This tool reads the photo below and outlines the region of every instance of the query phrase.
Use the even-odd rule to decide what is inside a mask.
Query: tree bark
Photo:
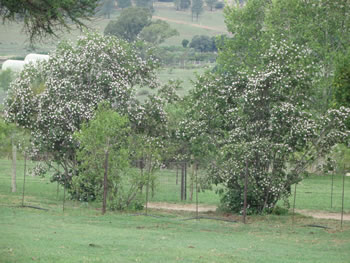
[[[109,153],[108,149],[105,153],[105,157],[104,174],[104,180],[103,187],[104,185],[103,201],[102,214],[105,214],[106,210],[106,206],[107,192],[108,187],[107,183],[108,173],[108,159]]]
[[[246,161],[246,168],[244,182],[244,198],[243,215],[243,223],[246,224],[246,217],[247,201],[247,192],[248,176],[248,161]]]

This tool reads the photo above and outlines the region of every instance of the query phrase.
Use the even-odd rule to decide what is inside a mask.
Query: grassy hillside
[[[185,38],[191,40],[193,36],[203,34],[212,36],[226,32],[222,10],[213,12],[205,11],[200,17],[199,22],[193,21],[192,23],[190,11],[176,11],[172,4],[164,3],[155,3],[155,11],[153,15],[182,22],[184,24],[169,22],[173,28],[175,28],[179,31],[180,35],[167,40],[165,45],[181,45],[181,41]],[[60,40],[70,40],[74,41],[83,33],[78,30],[73,30],[70,32],[56,32],[59,38],[51,37],[45,38],[41,43],[36,43],[32,47],[28,41],[28,36],[22,32],[22,23],[11,23],[9,24],[0,24],[0,56],[24,56],[29,53],[35,52],[40,53],[46,53],[53,49]],[[116,10],[112,15],[110,19],[100,18],[92,18],[91,22],[86,22],[90,29],[91,30],[95,30],[102,33],[110,20],[116,18],[119,14],[120,10]],[[218,30],[211,30],[192,26],[193,24],[216,28]]]

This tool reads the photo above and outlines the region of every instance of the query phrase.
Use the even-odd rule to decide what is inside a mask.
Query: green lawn
[[[62,212],[63,189],[56,195],[57,185],[49,182],[48,178],[27,177],[25,204],[47,208],[47,211],[30,208],[20,208],[23,173],[23,161],[18,161],[17,193],[10,193],[10,182],[11,164],[9,160],[0,159],[0,262],[148,262],[279,262],[317,262],[334,263],[349,262],[350,240],[350,221],[344,222],[342,231],[338,220],[322,220],[296,215],[294,226],[291,215],[281,216],[274,215],[249,217],[246,225],[242,224],[240,216],[210,213],[203,216],[218,217],[237,220],[237,223],[205,219],[197,220],[184,220],[194,214],[183,212],[170,212],[150,211],[152,216],[137,215],[130,213],[108,212],[102,217],[98,204],[90,204],[67,201],[65,212]],[[173,194],[177,189],[175,171],[161,170],[159,176],[154,201],[176,201]],[[327,177],[310,177],[298,186],[300,200],[302,196],[302,191],[307,192],[311,189],[320,192],[326,191],[328,184]],[[212,204],[217,198],[213,192],[206,192],[200,199],[205,203]],[[326,205],[321,208],[328,209],[327,197],[314,196]],[[302,208],[308,208],[308,201],[297,203]],[[329,229],[312,227],[308,225],[321,225]],[[350,187],[350,183],[347,179],[347,192]],[[33,168],[33,162],[27,165]],[[339,177],[336,184],[339,188]]]
[[[335,175],[334,178],[333,192],[332,209],[331,206],[331,182],[332,180],[330,175],[324,176],[318,176],[314,175],[310,177],[305,179],[297,185],[296,204],[296,208],[300,209],[315,210],[320,210],[334,212],[340,212],[342,204],[342,190],[343,176],[339,175]],[[350,213],[350,177],[345,177],[345,184],[344,207],[344,211]],[[290,203],[293,204],[293,196],[291,196]],[[292,189],[293,194],[294,192],[294,185]]]
[[[341,232],[336,221],[315,219],[296,216],[296,225],[292,228],[291,217],[287,216],[275,216],[253,217],[249,218],[249,224],[236,223],[208,220],[181,220],[180,216],[174,217],[170,214],[159,214],[159,218],[118,213],[108,213],[104,216],[92,209],[81,208],[63,213],[55,211],[44,211],[25,208],[0,206],[0,262],[142,262],[270,262],[301,262],[334,263],[349,262],[350,236],[350,224],[346,222]],[[316,224],[329,227],[329,229],[307,227],[308,224]]]

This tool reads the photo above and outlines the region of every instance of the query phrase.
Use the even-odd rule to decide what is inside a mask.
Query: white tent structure
[[[23,68],[26,63],[24,62],[26,61],[16,60],[6,60],[2,65],[2,70],[6,70],[9,69],[16,72],[20,72]]]
[[[29,54],[26,56],[24,61],[27,63],[32,62],[43,61],[45,60],[46,62],[49,58],[49,55],[35,54]]]
[[[25,57],[24,61],[20,60],[6,60],[2,65],[2,70],[6,70],[9,69],[15,72],[20,72],[26,64],[39,62],[40,61],[46,61],[49,59],[49,55],[35,54],[29,54]]]

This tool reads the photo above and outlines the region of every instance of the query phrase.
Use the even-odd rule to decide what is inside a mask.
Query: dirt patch
[[[163,202],[150,202],[152,203],[148,203],[148,208],[159,209],[167,210],[186,211],[191,211],[195,212],[196,210],[196,205],[194,204],[175,204]],[[198,211],[201,212],[209,212],[216,211],[217,206],[203,205],[198,205]]]
[[[322,211],[318,211],[300,210],[296,210],[296,212],[307,216],[311,216],[315,218],[322,219],[326,219],[341,220],[341,213],[334,213]],[[350,214],[343,214],[343,220],[346,221],[350,221]]]
[[[167,210],[182,211],[186,211],[195,212],[196,210],[196,204],[177,204],[162,202],[150,202],[152,203],[148,203],[148,208],[157,209]],[[304,215],[309,216],[320,219],[326,219],[341,220],[341,213],[335,213],[320,211],[300,210],[296,210],[296,212],[301,214]],[[209,205],[198,205],[198,211],[201,212],[215,212],[217,208],[217,206]],[[343,216],[343,220],[346,221],[350,221],[350,214],[344,214]]]

